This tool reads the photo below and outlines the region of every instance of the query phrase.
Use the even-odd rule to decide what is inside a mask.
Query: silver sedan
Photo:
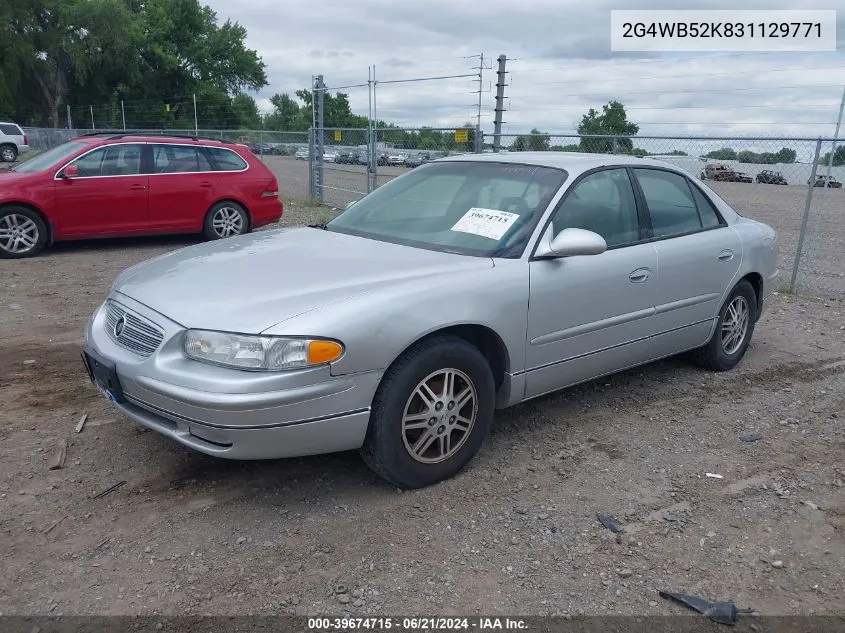
[[[776,283],[777,239],[774,229],[739,214],[691,174],[663,162],[622,156],[557,153],[513,153],[449,157],[411,170],[359,200],[328,224],[266,231],[188,247],[124,270],[86,328],[83,359],[92,381],[125,415],[197,451],[232,459],[271,459],[358,449],[374,471],[398,487],[423,487],[454,475],[473,458],[487,435],[496,410],[608,374],[684,352],[712,371],[730,370],[741,360]]]

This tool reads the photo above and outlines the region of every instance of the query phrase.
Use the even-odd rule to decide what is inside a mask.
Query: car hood
[[[31,181],[39,180],[39,177],[43,176],[43,172],[30,172],[22,173],[11,171],[0,171],[0,195],[9,186],[21,184],[25,184]]]
[[[113,291],[126,295],[185,327],[249,333],[257,333],[300,314],[389,284],[404,283],[434,275],[447,276],[461,270],[484,269],[493,267],[493,259],[458,255],[409,247],[307,227],[263,231],[192,246],[151,259],[124,271],[114,283]]]

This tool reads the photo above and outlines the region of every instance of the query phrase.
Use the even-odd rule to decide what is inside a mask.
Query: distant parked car
[[[5,162],[14,162],[21,153],[29,149],[28,137],[21,128],[16,123],[0,122],[0,161]]]
[[[832,176],[830,176],[828,183],[828,188],[842,188],[842,183]],[[825,187],[825,175],[817,175],[815,182],[813,184],[814,187]],[[810,180],[808,180],[808,185],[810,184]]]
[[[405,165],[410,168],[414,168],[431,161],[432,159],[430,154],[426,152],[414,154],[408,156],[405,161]]]
[[[341,164],[355,164],[356,158],[356,154],[349,150],[343,150],[338,152],[336,157],[335,162]]]
[[[309,160],[309,150],[306,148],[302,148],[295,151],[294,158],[297,160]]]
[[[757,174],[756,179],[756,183],[769,184],[786,185],[788,184],[782,173],[769,170],[764,170]]]
[[[731,175],[731,181],[733,182],[752,183],[753,181],[752,177],[748,174],[744,172],[733,171]]]
[[[338,155],[336,151],[328,149],[324,149],[323,156],[323,162],[328,162],[332,163],[336,162]]]
[[[389,155],[387,152],[380,152],[377,158],[377,166],[386,166],[388,165],[388,161]]]
[[[707,164],[699,177],[703,180],[726,181],[730,180],[733,172],[729,166],[724,164]]]
[[[131,235],[186,233],[201,233],[209,240],[231,237],[279,220],[283,212],[276,176],[243,144],[190,137],[99,133],[80,137],[43,152],[0,175],[0,258],[21,258],[35,256],[47,245],[57,241]]]
[[[405,163],[406,157],[403,153],[396,153],[388,155],[387,161],[389,165],[396,166],[402,165]]]

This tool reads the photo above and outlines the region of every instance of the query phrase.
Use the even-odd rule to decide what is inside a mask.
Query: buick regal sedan
[[[83,359],[94,384],[130,418],[200,452],[233,459],[271,459],[358,449],[371,468],[394,485],[406,488],[427,486],[456,474],[473,458],[488,433],[495,411],[595,378],[689,350],[702,366],[718,372],[733,368],[743,357],[776,283],[777,235],[770,227],[742,216],[690,174],[660,161],[619,156],[554,153],[514,153],[449,157],[416,168],[373,191],[327,224],[267,231],[191,246],[124,270],[86,328]]]

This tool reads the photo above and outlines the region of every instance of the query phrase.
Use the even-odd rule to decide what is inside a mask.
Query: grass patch
[[[332,208],[331,206],[319,201],[319,200],[309,197],[293,197],[286,200],[286,202],[295,207],[306,209],[316,209],[323,208],[328,210]]]

